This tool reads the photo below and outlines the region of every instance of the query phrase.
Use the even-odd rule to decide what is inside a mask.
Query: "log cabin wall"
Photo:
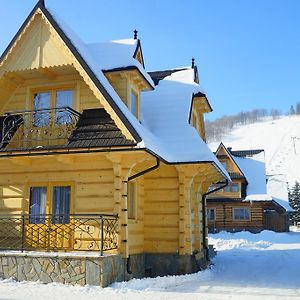
[[[207,207],[210,209],[215,209],[215,220],[208,220],[208,226],[210,232],[218,232],[222,230],[234,231],[249,230],[255,232],[262,231],[264,222],[263,217],[263,207],[258,203],[254,203],[251,205],[248,203],[235,202],[233,201],[229,203],[210,202]],[[249,208],[251,212],[250,220],[234,220],[233,213],[233,208]]]
[[[174,253],[178,252],[179,242],[179,184],[178,173],[175,167],[163,165],[159,169],[150,173],[145,176],[145,207],[144,234],[145,238],[144,247],[144,252],[157,253]]]
[[[16,214],[28,212],[29,196],[29,187],[37,184],[54,182],[58,184],[69,183],[73,185],[74,191],[74,196],[71,200],[72,213],[78,213],[82,214],[89,213],[114,213],[113,191],[114,181],[114,176],[112,164],[104,155],[83,155],[74,155],[71,154],[51,156],[3,158],[1,159],[0,174],[0,214]]]

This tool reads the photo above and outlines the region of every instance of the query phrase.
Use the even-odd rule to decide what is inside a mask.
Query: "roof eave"
[[[149,88],[149,90],[154,90],[154,86],[150,83],[144,75],[139,69],[137,66],[127,66],[125,67],[120,67],[111,69],[107,69],[101,70],[105,73],[119,72],[126,71],[136,71],[140,74],[147,84]]]

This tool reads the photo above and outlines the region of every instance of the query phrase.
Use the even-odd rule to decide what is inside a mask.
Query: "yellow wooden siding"
[[[130,237],[128,242],[129,244],[129,254],[143,253],[144,249],[144,213],[145,209],[144,202],[144,179],[145,178],[141,177],[135,181],[137,181],[137,202],[136,204],[137,208],[136,219],[129,219],[128,222],[128,233],[129,237]]]
[[[127,105],[129,100],[128,97],[128,84],[129,84],[128,80],[125,76],[121,76],[121,74],[117,73],[112,73],[114,74],[106,75],[108,80],[124,103]]]
[[[40,157],[32,158],[30,165],[22,165],[19,161],[14,164],[6,160],[0,168],[0,213],[4,213],[8,209],[14,209],[21,212],[25,200],[26,188],[31,184],[42,182],[75,182],[75,199],[72,199],[74,206],[74,213],[113,213],[114,206],[113,195],[113,171],[111,162],[101,156],[90,158],[78,156],[75,163],[64,163],[64,158],[57,160],[52,157]]]
[[[145,236],[145,252],[155,252],[159,253],[178,252],[179,235],[179,190],[178,173],[175,168],[171,166],[162,165],[159,169],[150,173],[145,176],[145,228],[144,232]]]
[[[11,57],[5,62],[4,67],[5,71],[11,71],[41,68],[52,66],[57,66],[69,64],[71,63],[70,57],[61,49],[56,41],[56,37],[51,34],[51,29],[42,19],[42,15],[37,14],[30,27],[27,30],[14,51],[14,57]]]

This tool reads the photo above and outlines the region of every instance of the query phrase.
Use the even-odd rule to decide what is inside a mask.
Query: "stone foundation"
[[[145,264],[146,276],[152,277],[170,275],[182,275],[197,272],[207,267],[208,263],[205,257],[204,252],[203,253],[199,253],[192,255],[165,254],[164,253],[160,254],[155,254],[149,253],[145,254]]]
[[[18,281],[35,281],[39,280],[45,283],[50,283],[54,282],[83,285],[87,284],[92,285],[98,285],[104,287],[116,281],[120,281],[124,280],[124,261],[119,255],[114,255],[99,257],[89,257],[66,255],[68,254],[55,256],[50,254],[48,255],[44,253],[28,254],[19,253],[15,254],[11,254],[7,253],[3,254],[0,253],[0,278],[13,278]]]
[[[30,253],[8,252],[0,252],[0,278],[12,278],[18,281],[40,281],[44,283],[51,283],[56,282],[61,283],[85,285],[95,285],[105,287],[114,282],[129,280],[133,278],[154,277],[158,276],[186,274],[196,272],[206,267],[207,263],[202,253],[191,255],[165,254],[151,254],[151,253],[131,255],[129,259],[124,259],[119,255],[95,256],[74,255],[73,253],[54,253],[34,252]]]

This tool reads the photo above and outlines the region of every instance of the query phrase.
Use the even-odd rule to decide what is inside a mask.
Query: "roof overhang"
[[[118,73],[123,72],[135,72],[144,83],[145,81],[145,88],[148,90],[154,90],[154,88],[152,85],[142,73],[139,69],[138,67],[134,66],[128,66],[126,67],[122,67],[111,69],[105,70],[101,70],[105,73],[104,74]]]

